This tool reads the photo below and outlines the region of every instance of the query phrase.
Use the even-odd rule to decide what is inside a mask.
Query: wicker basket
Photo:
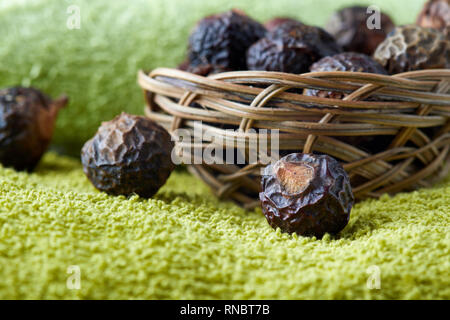
[[[163,125],[171,132],[179,128],[189,129],[194,136],[194,128],[201,119],[204,131],[224,139],[244,140],[250,137],[249,129],[279,129],[279,148],[285,152],[326,153],[339,160],[350,176],[355,197],[360,199],[422,187],[427,187],[448,173],[450,166],[450,70],[427,70],[411,72],[389,76],[364,73],[342,72],[322,72],[297,75],[276,72],[248,71],[230,72],[204,77],[174,69],[158,68],[147,74],[140,70],[137,81],[144,91],[147,105],[145,111],[147,116]],[[248,209],[259,205],[258,197],[261,163],[254,163],[240,166],[227,164],[210,164],[203,163],[188,165],[189,169],[209,185],[218,197],[233,199]],[[351,143],[348,137],[362,137],[382,142],[382,149],[371,153]],[[347,94],[343,100],[301,95],[305,88],[342,92]],[[236,128],[230,133],[229,128]]]

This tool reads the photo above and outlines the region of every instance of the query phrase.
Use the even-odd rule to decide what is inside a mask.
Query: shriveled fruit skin
[[[446,27],[450,26],[450,0],[430,0],[425,3],[423,8],[419,14],[417,18],[416,24],[422,27],[433,28],[441,31],[445,33],[446,32]]]
[[[353,52],[344,52],[336,55],[325,57],[312,65],[310,69],[311,72],[343,71],[354,72],[360,72],[380,74],[386,75],[387,73],[383,66],[372,58],[364,54]],[[305,90],[305,94],[311,96],[316,96],[328,98],[341,99],[345,97],[344,93],[336,91],[331,91],[311,89]]]
[[[250,70],[277,71],[291,73],[300,73],[307,72],[311,64],[325,56],[337,54],[341,52],[341,48],[337,45],[333,37],[321,28],[306,25],[293,22],[286,22],[273,29],[266,37],[261,39],[250,47],[247,53],[247,65]]]
[[[54,124],[59,110],[67,104],[67,99],[66,97],[53,101],[38,90],[33,88],[14,87],[0,90],[0,163],[6,167],[11,167],[19,171],[32,171],[36,166],[47,149],[53,134]]]
[[[235,9],[224,13],[209,16],[201,20],[191,34],[189,40],[188,57],[191,66],[204,65],[212,65],[231,70],[242,70],[246,69],[245,55],[246,51],[252,44],[265,35],[266,31],[263,25],[247,16],[246,14]]]
[[[427,28],[411,25],[397,27],[378,47],[374,54],[374,58],[391,74],[424,69],[450,68],[450,39],[446,37],[443,33],[431,28]]]
[[[367,7],[355,6],[344,8],[338,11],[331,16],[326,25],[325,28],[330,34],[334,36],[338,44],[342,46],[345,51],[351,51],[363,53],[371,56],[378,46],[395,27],[394,23],[388,15],[383,13],[380,14],[380,28],[369,29],[367,23],[372,13],[367,13]]]
[[[269,32],[274,30],[276,28],[285,23],[292,23],[303,24],[303,23],[295,19],[287,17],[276,17],[265,22],[264,25],[264,26]]]
[[[174,146],[169,133],[163,128],[148,118],[141,116],[136,116],[123,113],[110,121],[102,123],[95,136],[84,145],[81,152],[81,159],[85,173],[94,186],[98,189],[112,195],[130,195],[134,193],[146,198],[152,197],[166,181],[175,167],[171,159],[171,153]]]
[[[297,74],[306,72],[308,68],[313,62],[313,60],[311,56],[301,48],[290,47],[286,40],[282,38],[275,39],[263,38],[253,45],[250,48],[247,55],[247,62],[249,70],[276,71]]]
[[[321,237],[326,233],[335,234],[342,230],[348,223],[352,206],[354,202],[354,198],[347,173],[336,160],[326,155],[321,155],[294,153],[282,158],[274,164],[266,167],[262,179],[262,190],[260,197],[263,212],[269,224],[274,228],[278,227],[285,233],[296,233],[300,235]]]

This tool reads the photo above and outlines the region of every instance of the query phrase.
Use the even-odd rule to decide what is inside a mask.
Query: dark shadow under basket
[[[203,77],[175,69],[157,68],[149,74],[139,71],[138,82],[144,91],[147,105],[145,111],[148,117],[158,122],[171,132],[180,128],[189,130],[193,137],[200,134],[193,129],[202,121],[200,141],[205,133],[228,140],[244,142],[261,129],[278,129],[280,155],[294,152],[325,153],[339,160],[350,176],[355,197],[359,199],[423,187],[427,187],[448,173],[450,166],[450,70],[441,69],[409,72],[391,76],[351,72],[322,72],[297,75],[276,72],[250,71],[229,72]],[[189,165],[189,170],[203,179],[213,190],[218,197],[232,199],[248,208],[259,206],[259,200],[261,162],[244,165],[202,163]],[[308,96],[300,93],[306,88],[340,92],[347,94],[344,99],[336,99]],[[211,142],[205,142],[197,148],[203,148]]]

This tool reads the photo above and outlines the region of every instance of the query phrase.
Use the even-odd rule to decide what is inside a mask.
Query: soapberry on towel
[[[84,145],[81,154],[81,158],[85,173],[94,186],[100,190],[113,195],[130,195],[134,193],[142,197],[148,198],[153,196],[166,181],[175,167],[171,159],[171,153],[174,146],[170,135],[165,129],[146,117],[123,113],[110,121],[102,123],[95,136]]]
[[[262,189],[260,196],[263,212],[269,224],[274,228],[279,227],[283,232],[296,233],[300,235],[321,237],[326,233],[338,233],[347,225],[354,199],[348,176],[338,161],[326,155],[293,153],[282,158],[274,164],[266,167],[262,179]]]
[[[19,171],[32,171],[36,166],[47,149],[52,137],[54,128],[54,124],[60,109],[66,105],[68,101],[67,97],[62,97],[54,101],[35,88],[14,87],[0,90],[0,163],[6,167],[11,167]]]

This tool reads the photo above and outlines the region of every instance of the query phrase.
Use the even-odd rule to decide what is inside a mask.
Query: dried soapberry
[[[81,158],[85,173],[96,188],[113,195],[128,195],[135,193],[142,197],[148,198],[153,196],[166,181],[175,166],[171,160],[171,152],[174,146],[169,133],[164,129],[146,117],[130,115],[123,113],[111,121],[102,123],[96,135],[84,145],[81,154]]]
[[[206,64],[202,65],[193,66],[188,63],[190,62],[183,62],[183,63],[179,65],[178,69],[202,76],[206,76],[224,72],[231,71],[231,70],[225,68],[219,65]]]
[[[188,58],[191,66],[206,65],[220,66],[225,69],[232,70],[243,70],[246,68],[245,59],[245,53],[249,46],[265,35],[266,31],[263,25],[250,18],[242,12],[238,10],[232,10],[225,13],[209,16],[203,19],[199,22],[189,38]]]
[[[295,23],[286,22],[273,29],[266,37],[261,39],[250,47],[247,53],[247,66],[251,70],[277,71],[291,73],[300,73],[307,72],[311,64],[325,56],[337,54],[341,51],[340,47],[336,44],[334,38],[321,28]]]
[[[376,61],[364,54],[352,52],[345,52],[332,56],[325,57],[312,65],[310,69],[311,72],[337,71],[360,72],[383,74],[387,74],[386,70]],[[307,89],[304,94],[311,96],[316,96],[328,98],[341,99],[346,96],[344,93],[336,91],[327,91],[323,90]]]
[[[277,39],[263,38],[253,45],[250,48],[247,54],[247,65],[250,70],[277,71],[297,74],[305,72],[313,62],[307,50],[304,51],[300,48],[290,47],[286,40],[282,38]]]
[[[342,46],[345,51],[351,51],[363,53],[371,56],[378,46],[395,27],[394,23],[388,15],[381,13],[380,18],[380,28],[369,29],[368,26],[369,19],[372,14],[367,12],[367,7],[353,6],[351,7],[343,8],[331,16],[325,28],[328,32],[334,36],[338,44]]]
[[[263,212],[270,225],[274,228],[279,227],[283,232],[296,233],[300,235],[321,237],[326,233],[338,233],[347,225],[354,199],[348,177],[341,165],[334,159],[326,155],[320,155],[293,153],[282,158],[274,164],[266,167],[262,179],[262,190],[260,196]]]
[[[409,25],[407,26],[397,27],[379,46],[374,54],[374,58],[391,74],[424,69],[450,68],[450,40],[445,37],[443,33],[431,28],[424,28],[417,26]]]
[[[450,0],[430,0],[426,2],[422,10],[419,14],[417,18],[416,24],[422,27],[433,28],[439,30],[443,32],[450,24]]]
[[[54,124],[59,110],[67,104],[67,98],[63,97],[53,101],[39,91],[33,88],[14,87],[6,89],[0,90],[0,163],[6,167],[12,167],[19,171],[23,170],[32,171],[35,167],[47,149],[53,134]]]
[[[274,29],[285,23],[293,23],[302,24],[301,22],[295,19],[287,17],[277,17],[267,21],[264,25],[268,32],[275,30]]]

